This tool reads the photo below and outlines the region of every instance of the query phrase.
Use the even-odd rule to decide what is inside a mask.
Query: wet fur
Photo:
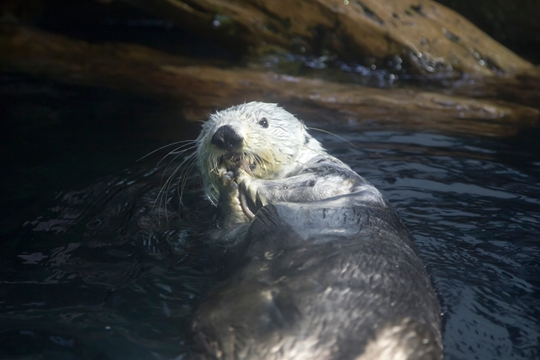
[[[230,108],[226,110],[212,114],[208,121],[204,123],[201,133],[197,140],[197,163],[202,177],[205,190],[210,200],[217,204],[218,197],[219,167],[218,158],[226,152],[216,148],[209,142],[212,136],[221,126],[230,125],[244,140],[242,151],[246,157],[252,158],[259,166],[254,174],[257,178],[270,180],[288,178],[309,158],[324,152],[320,143],[309,134],[305,125],[289,113],[274,104],[260,103],[249,103]],[[257,122],[262,118],[267,118],[269,123],[268,128],[263,128]]]
[[[395,213],[385,204],[371,201],[369,194],[341,195],[331,199],[305,203],[281,203],[264,207],[257,215],[252,224],[245,228],[244,242],[231,250],[229,261],[231,275],[209,295],[197,310],[192,321],[193,358],[206,359],[442,359],[441,348],[439,306],[425,270],[414,249],[410,236]]]
[[[225,264],[231,276],[212,291],[192,317],[192,359],[442,359],[439,306],[425,269],[417,255],[410,236],[397,215],[377,189],[339,160],[327,154],[318,141],[311,137],[303,123],[275,104],[247,103],[213,114],[197,139],[197,162],[208,198],[218,207],[218,223],[236,238],[227,253]],[[243,141],[234,151],[213,146],[212,138],[221,126],[230,126]],[[263,206],[252,220],[242,209],[241,194]]]
[[[383,202],[382,195],[373,186],[338,159],[327,154],[320,143],[309,134],[305,125],[288,112],[274,104],[254,102],[233,107],[211,115],[197,140],[197,161],[206,194],[211,201],[218,206],[218,224],[223,227],[231,227],[250,220],[236,204],[240,189],[255,203],[266,204],[280,202],[301,202],[318,200],[349,193],[369,191],[374,199]],[[236,168],[234,176],[219,160],[228,154],[226,150],[216,148],[211,142],[212,137],[222,126],[230,126],[243,140],[242,147],[238,150],[247,161],[256,165],[251,175],[241,168]],[[263,118],[268,120],[268,128],[261,127],[258,123]],[[231,177],[235,178],[234,182],[229,181]]]

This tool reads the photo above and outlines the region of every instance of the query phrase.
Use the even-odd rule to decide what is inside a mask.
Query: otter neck
[[[325,157],[326,152],[320,143],[316,140],[312,138],[309,138],[305,145],[294,157],[288,164],[283,164],[281,165],[279,178],[281,178],[293,176],[302,172],[308,168],[313,162]]]

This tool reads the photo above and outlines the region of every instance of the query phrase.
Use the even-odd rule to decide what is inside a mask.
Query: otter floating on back
[[[197,152],[198,166],[202,176],[205,191],[211,201],[218,206],[218,222],[225,227],[251,220],[258,209],[265,205],[280,202],[308,202],[325,199],[338,195],[358,193],[367,201],[384,203],[384,199],[378,190],[338,159],[327,154],[319,142],[308,133],[305,125],[288,112],[274,104],[253,102],[233,107],[210,116],[197,140]]]
[[[192,321],[192,358],[208,359],[442,359],[439,305],[424,267],[416,253],[410,235],[395,212],[377,189],[340,160],[327,154],[319,142],[312,137],[303,123],[275,104],[252,102],[227,109],[210,116],[197,140],[197,163],[202,176],[205,192],[218,209],[218,226],[233,231],[240,228],[230,277],[213,290],[197,310]]]

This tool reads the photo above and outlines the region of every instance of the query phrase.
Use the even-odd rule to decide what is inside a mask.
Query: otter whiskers
[[[170,193],[171,187],[177,177],[177,174],[180,180],[178,184],[178,195],[181,206],[183,204],[182,199],[184,191],[188,178],[196,164],[197,157],[195,151],[197,147],[197,140],[183,140],[168,144],[152,151],[139,159],[139,161],[153,154],[169,147],[181,144],[166,154],[157,162],[156,167],[161,165],[167,158],[172,157],[163,171],[161,178],[162,185],[153,204],[153,207],[159,206],[160,212],[162,206],[164,209],[166,219],[168,220],[167,206],[167,194]],[[169,169],[178,158],[184,156],[185,156],[180,164],[164,179]]]

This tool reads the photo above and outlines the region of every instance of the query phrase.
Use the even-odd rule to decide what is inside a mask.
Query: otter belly
[[[442,359],[439,305],[424,267],[416,253],[409,234],[392,208],[385,203],[367,201],[357,194],[348,194],[329,199],[302,203],[278,203],[265,206],[257,214],[234,252],[234,266],[228,279],[212,291],[193,316],[192,325],[192,358],[211,359]]]

